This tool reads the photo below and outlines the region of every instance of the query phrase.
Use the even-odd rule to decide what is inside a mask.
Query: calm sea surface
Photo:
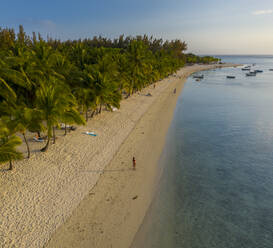
[[[136,236],[132,248],[228,248],[273,248],[273,71],[268,70],[273,67],[273,56],[221,56],[223,61],[246,64],[257,64],[252,69],[260,69],[265,71],[255,77],[246,77],[244,72],[238,68],[228,68],[202,72],[204,79],[200,82],[196,82],[193,78],[189,78],[181,95],[178,100],[173,121],[169,131],[164,151],[159,165],[163,171],[157,192],[143,223]],[[234,75],[237,79],[226,79],[226,75]]]

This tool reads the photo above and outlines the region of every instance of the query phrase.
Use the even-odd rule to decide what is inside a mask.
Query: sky
[[[33,31],[40,32],[44,37],[48,36],[62,40],[84,38],[101,35],[111,38],[117,37],[122,34],[135,36],[145,34],[164,39],[181,39],[188,44],[188,52],[199,54],[273,54],[273,0],[111,0],[8,0],[0,0],[1,5],[0,28],[8,27],[17,29],[21,23],[24,27],[26,32],[30,35]]]

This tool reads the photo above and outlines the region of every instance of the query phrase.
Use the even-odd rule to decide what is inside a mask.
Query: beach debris
[[[82,134],[84,134],[92,136],[96,136],[98,135],[93,132],[94,131],[91,132],[87,131]]]
[[[132,198],[134,200],[138,198],[138,195],[137,195]]]
[[[150,93],[146,94],[146,96],[153,96],[151,95],[153,94]]]

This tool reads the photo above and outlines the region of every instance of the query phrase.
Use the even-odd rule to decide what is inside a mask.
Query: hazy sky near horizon
[[[44,36],[48,35],[62,40],[84,38],[99,35],[115,38],[121,34],[129,35],[146,34],[165,39],[182,39],[187,42],[189,51],[199,54],[273,54],[273,0],[173,0],[117,0],[113,1],[107,0],[24,0],[1,1],[0,27],[14,27],[17,31],[19,23],[23,25],[28,35],[33,31],[39,32]]]

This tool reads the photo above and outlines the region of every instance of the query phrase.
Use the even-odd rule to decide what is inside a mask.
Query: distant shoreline
[[[238,66],[233,64],[223,64],[221,65],[199,65],[184,67],[175,75],[163,80],[157,84],[155,89],[151,86],[140,92],[140,95],[136,95],[135,101],[141,101],[142,95],[148,92],[155,98],[139,118],[129,135],[120,146],[116,154],[104,171],[95,186],[83,200],[63,225],[58,228],[56,232],[52,235],[47,247],[129,247],[138,229],[141,224],[150,203],[155,189],[158,175],[158,170],[157,166],[159,158],[165,143],[165,137],[169,126],[173,117],[173,112],[175,108],[177,99],[184,86],[187,78],[193,73],[199,71],[225,67]],[[136,156],[137,167],[136,171],[131,170],[132,156]],[[173,91],[176,87],[177,91],[175,95]]]

